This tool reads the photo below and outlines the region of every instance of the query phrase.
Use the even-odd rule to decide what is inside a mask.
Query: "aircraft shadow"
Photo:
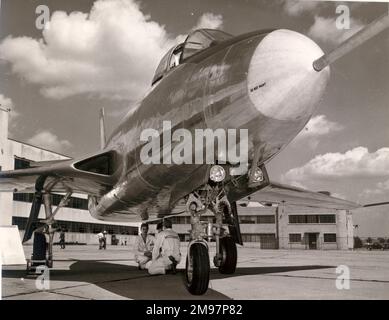
[[[50,279],[54,281],[73,281],[93,284],[99,287],[121,296],[132,299],[139,300],[157,300],[161,299],[174,300],[210,299],[215,300],[220,300],[232,299],[227,296],[210,288],[203,296],[193,296],[186,290],[184,282],[185,278],[184,270],[179,270],[175,276],[170,274],[164,275],[150,276],[146,271],[140,270],[136,267],[118,264],[108,263],[97,261],[90,260],[86,261],[77,261],[70,266],[70,270],[51,270],[50,275]],[[264,267],[247,267],[237,268],[235,274],[220,274],[217,269],[211,269],[210,279],[214,280],[239,276],[286,272],[290,271],[309,270],[327,268],[333,268],[333,266],[324,266],[308,265],[306,266],[286,266]],[[34,278],[35,274],[26,276],[25,270],[3,270],[3,277],[6,278]],[[60,288],[53,291],[60,291]]]
[[[231,274],[223,274],[219,273],[217,269],[211,269],[211,280],[223,279],[224,278],[243,276],[250,275],[257,275],[273,273],[278,273],[295,271],[310,270],[321,269],[334,268],[334,266],[312,265],[303,265],[301,266],[285,266],[263,267],[244,267],[236,268],[235,273]]]

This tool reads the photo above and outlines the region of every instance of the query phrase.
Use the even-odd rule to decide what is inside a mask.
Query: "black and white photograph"
[[[141,312],[146,319],[227,316],[247,317],[247,310],[239,301],[262,300],[389,300],[389,5],[388,1],[226,0],[0,0],[0,301],[0,305],[10,300],[143,300]]]

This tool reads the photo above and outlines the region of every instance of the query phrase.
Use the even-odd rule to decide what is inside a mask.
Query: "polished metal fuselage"
[[[184,128],[192,132],[196,129],[248,129],[249,162],[253,160],[254,150],[260,150],[259,164],[265,163],[273,157],[299,133],[312,115],[312,109],[291,119],[278,119],[264,115],[255,105],[250,97],[250,89],[248,85],[248,74],[254,53],[269,31],[263,31],[243,35],[207,49],[191,57],[173,69],[149,90],[143,100],[130,110],[108,140],[105,150],[114,150],[116,154],[114,165],[115,170],[113,177],[117,182],[109,193],[100,199],[106,202],[95,215],[98,219],[124,221],[136,221],[156,218],[168,214],[176,202],[206,183],[208,179],[209,164],[144,164],[140,159],[140,150],[145,143],[140,140],[142,130],[150,128],[156,129],[162,134],[162,121],[171,121],[173,130]],[[267,90],[266,83],[259,90]]]

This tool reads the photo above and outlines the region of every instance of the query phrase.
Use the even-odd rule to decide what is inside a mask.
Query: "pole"
[[[99,117],[100,125],[100,144],[102,150],[104,148],[106,143],[105,126],[105,113],[104,108],[101,108],[100,111],[100,119]]]
[[[372,38],[384,30],[389,27],[389,15],[385,14],[378,18],[346,40],[336,48],[329,53],[324,55],[318,59],[313,62],[313,68],[319,72],[323,69],[354,49],[368,40]]]

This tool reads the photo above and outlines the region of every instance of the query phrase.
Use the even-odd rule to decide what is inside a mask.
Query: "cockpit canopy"
[[[199,52],[212,46],[228,39],[232,38],[233,36],[229,34],[219,30],[209,29],[198,29],[189,34],[184,42],[171,48],[164,56],[161,60],[156,70],[152,81],[152,85],[158,82],[166,74],[172,69],[180,64],[190,57]]]

